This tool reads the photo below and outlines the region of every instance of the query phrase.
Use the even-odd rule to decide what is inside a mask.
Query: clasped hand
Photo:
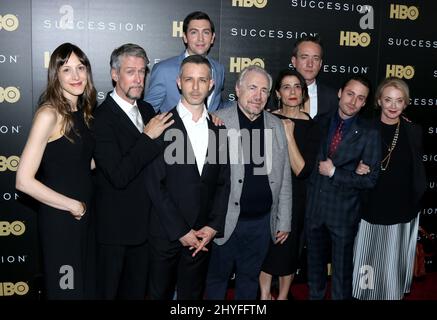
[[[199,230],[195,230],[191,229],[189,232],[179,239],[179,240],[183,246],[187,247],[191,250],[195,249],[192,255],[193,258],[198,252],[203,251],[208,251],[208,247],[207,249],[206,246],[214,237],[216,235],[217,231],[207,225]]]

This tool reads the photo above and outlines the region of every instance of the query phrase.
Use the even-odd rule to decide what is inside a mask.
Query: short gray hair
[[[145,51],[141,46],[135,44],[129,43],[121,46],[113,50],[111,54],[110,63],[111,69],[115,69],[115,70],[119,71],[121,63],[121,57],[126,56],[132,56],[141,58],[145,61],[145,65],[149,64],[149,60]]]
[[[268,80],[268,90],[270,93],[272,86],[272,78],[270,74],[263,68],[259,66],[255,65],[251,65],[243,69],[239,75],[236,83],[238,87],[241,87],[246,78],[248,73],[252,72],[256,72],[264,75]]]

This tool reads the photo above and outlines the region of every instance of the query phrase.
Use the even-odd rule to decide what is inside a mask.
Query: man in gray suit
[[[214,239],[207,279],[206,294],[207,299],[224,299],[230,274],[234,271],[236,275],[235,299],[256,299],[258,290],[258,279],[261,267],[269,245],[270,237],[276,242],[283,243],[288,236],[291,225],[291,206],[292,202],[291,177],[285,132],[280,120],[264,110],[272,85],[271,76],[263,69],[257,66],[249,66],[240,73],[235,88],[238,102],[232,107],[219,110],[216,115],[223,120],[228,132],[231,169],[231,191],[229,199],[224,232],[224,237]]]

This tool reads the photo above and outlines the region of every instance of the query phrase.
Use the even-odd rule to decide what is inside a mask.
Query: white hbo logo
[[[18,28],[19,24],[19,20],[18,19],[15,15],[11,14],[7,14],[3,16],[0,15],[0,30],[5,29],[3,30],[10,31],[14,31]]]
[[[20,98],[20,92],[18,89],[18,88],[10,86],[11,87],[5,87],[7,88],[0,87],[0,103],[4,102],[5,101],[9,103],[13,103],[17,102]]]

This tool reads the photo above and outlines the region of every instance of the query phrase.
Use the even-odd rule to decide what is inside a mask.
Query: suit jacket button
[[[240,204],[237,202],[235,202],[235,205],[238,206]]]
[[[241,183],[244,181],[241,179],[239,179],[238,182]]]

